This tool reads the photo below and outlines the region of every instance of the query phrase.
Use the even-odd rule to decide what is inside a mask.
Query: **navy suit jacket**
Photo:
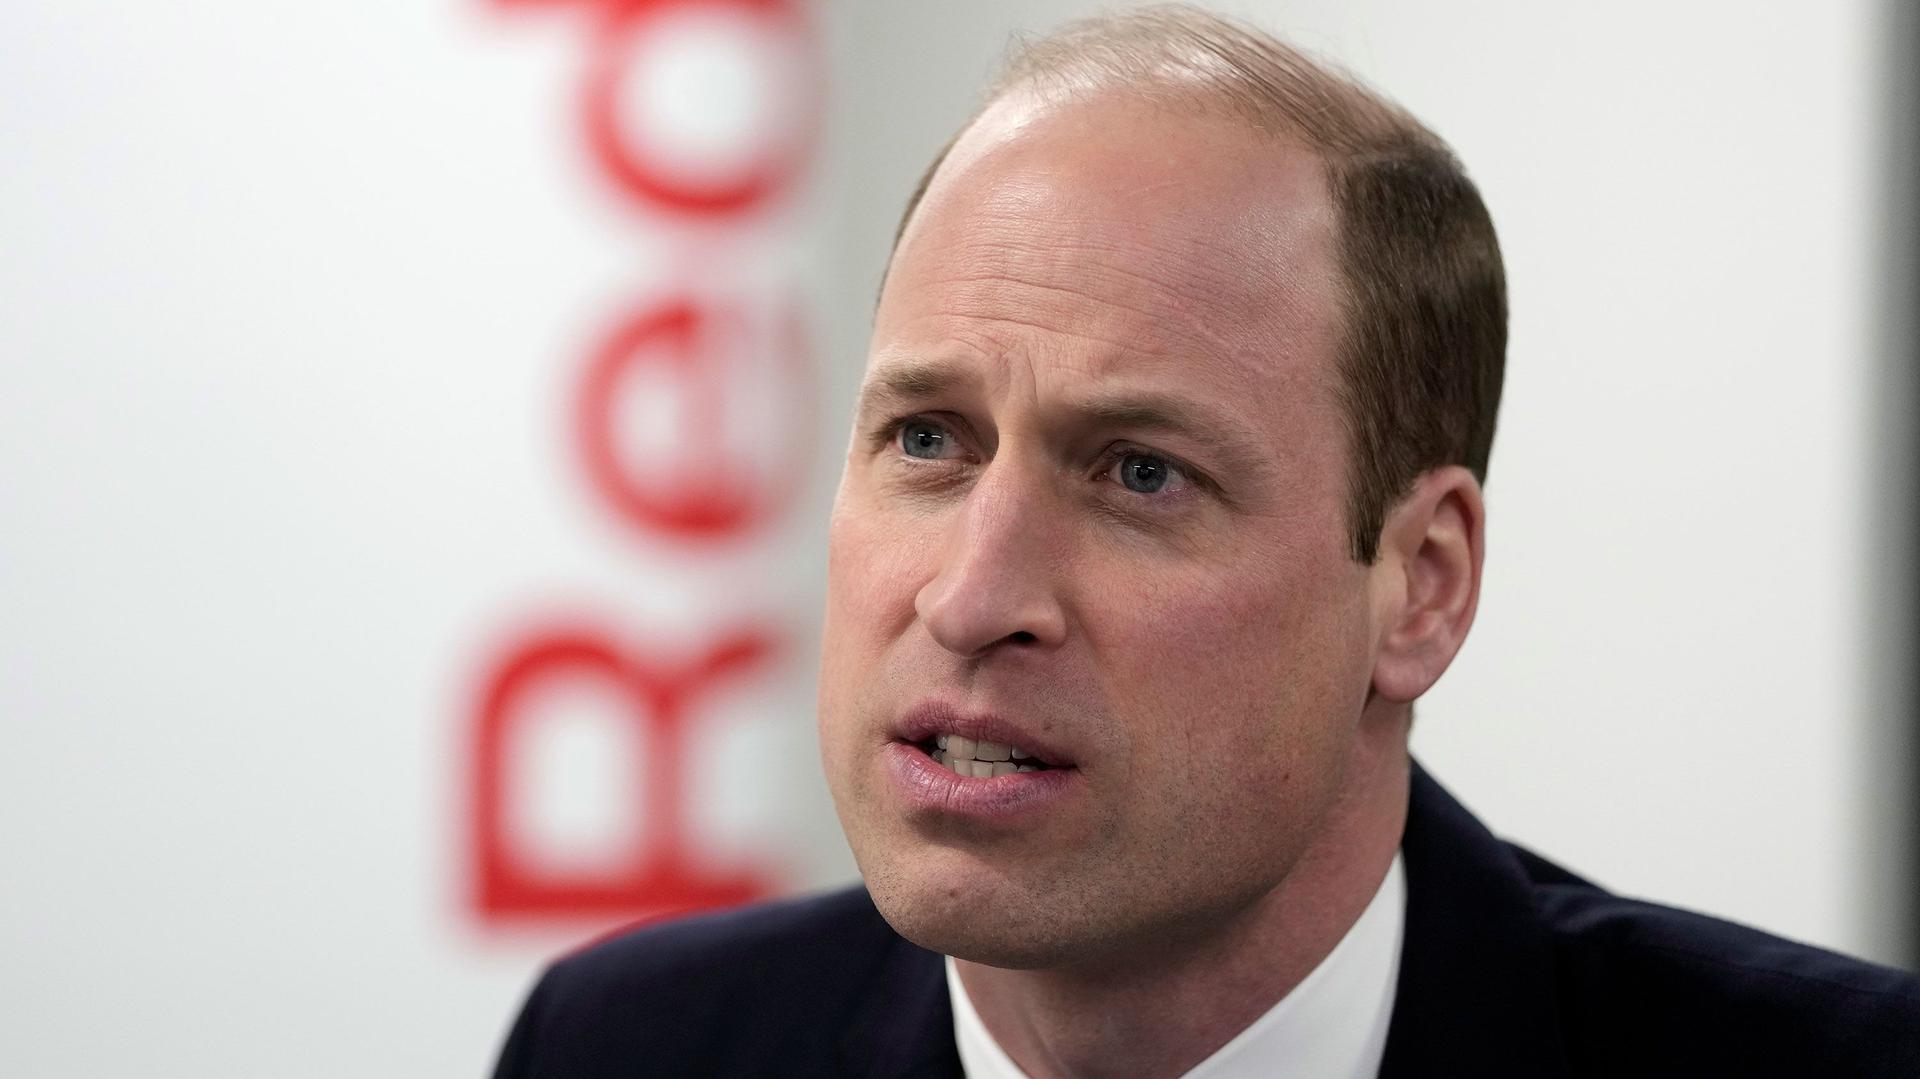
[[[1614,896],[1522,849],[1499,841],[1416,765],[1403,846],[1408,898],[1401,968],[1381,1076],[1920,1076],[1920,979],[1704,916]],[[960,1076],[942,957],[897,936],[858,887],[846,891],[653,926],[616,937],[557,962],[542,976],[507,1038],[496,1079],[648,1076]]]

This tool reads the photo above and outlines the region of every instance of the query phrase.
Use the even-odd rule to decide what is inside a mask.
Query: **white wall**
[[[1,1074],[474,1075],[543,957],[605,923],[489,924],[466,900],[464,766],[473,694],[491,650],[531,621],[583,615],[668,650],[714,628],[763,617],[787,636],[789,657],[727,708],[733,743],[702,758],[702,834],[807,886],[850,876],[810,751],[811,660],[824,506],[878,271],[901,199],[989,72],[1012,25],[1044,26],[1086,6],[1059,2],[823,5],[836,79],[823,156],[799,201],[735,242],[768,274],[803,276],[815,308],[824,405],[795,511],[733,549],[691,549],[624,529],[581,480],[569,449],[567,403],[578,358],[613,312],[685,275],[686,232],[634,212],[600,184],[569,126],[586,19],[564,6],[216,3],[162,6],[20,0],[0,13],[0,804]],[[1475,640],[1421,713],[1416,741],[1424,760],[1493,825],[1620,889],[1714,910],[1824,944],[1891,957],[1901,921],[1875,880],[1896,791],[1870,765],[1884,733],[1866,707],[1867,409],[1873,393],[1871,4],[1235,4],[1365,73],[1452,140],[1482,184],[1505,240],[1515,309],[1508,393],[1493,469],[1490,574]]]

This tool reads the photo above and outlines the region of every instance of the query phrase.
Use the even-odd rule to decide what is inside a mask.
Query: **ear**
[[[1420,475],[1411,492],[1390,509],[1382,529],[1378,558],[1369,573],[1376,630],[1376,653],[1372,680],[1374,691],[1392,702],[1409,703],[1426,692],[1449,666],[1470,631],[1477,607],[1484,552],[1484,506],[1480,485],[1466,468],[1447,466]]]

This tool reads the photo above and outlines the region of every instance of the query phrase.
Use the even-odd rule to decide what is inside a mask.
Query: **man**
[[[542,979],[509,1039],[500,1074],[1434,1075],[1920,1074],[1920,988],[1910,977],[1693,915],[1612,897],[1529,853],[1498,843],[1408,759],[1411,706],[1450,664],[1474,620],[1483,551],[1484,481],[1505,354],[1504,282],[1493,228],[1476,192],[1442,143],[1396,107],[1257,32],[1178,6],[1097,19],[1029,47],[928,175],[905,217],[884,287],[833,524],[819,718],[825,769],[866,888],[640,931],[560,962]]]

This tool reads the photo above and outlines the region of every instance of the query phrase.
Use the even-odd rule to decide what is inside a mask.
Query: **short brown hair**
[[[1502,385],[1507,328],[1504,272],[1494,227],[1476,189],[1447,145],[1409,114],[1353,78],[1258,30],[1184,4],[1169,4],[1081,20],[1018,48],[982,105],[1017,87],[1070,95],[1081,90],[1123,88],[1127,93],[1225,108],[1263,134],[1302,141],[1322,158],[1339,223],[1338,249],[1345,286],[1340,389],[1352,456],[1348,516],[1351,552],[1362,563],[1374,562],[1386,513],[1423,471],[1446,464],[1463,464],[1484,484]],[[924,173],[909,200],[894,241],[896,248],[937,170],[959,137],[957,133]]]

